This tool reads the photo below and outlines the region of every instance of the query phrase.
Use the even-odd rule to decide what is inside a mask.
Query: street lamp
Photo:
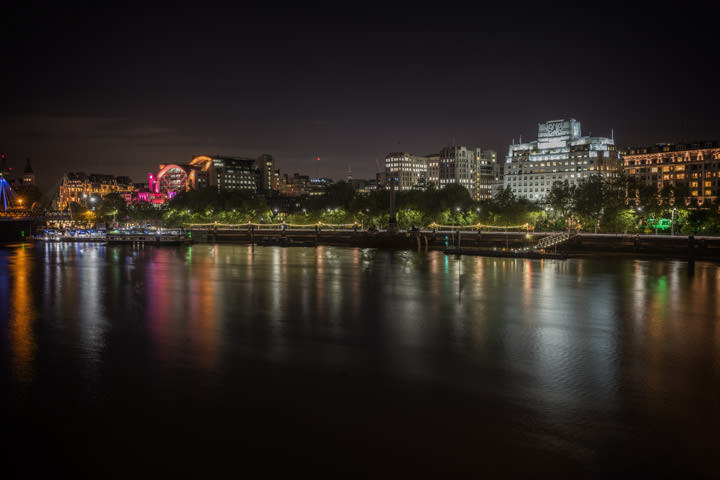
[[[674,221],[677,208],[673,208],[671,212],[671,236],[674,236]]]

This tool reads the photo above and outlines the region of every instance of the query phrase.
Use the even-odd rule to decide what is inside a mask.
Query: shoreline
[[[654,235],[600,234],[579,233],[559,245],[549,248],[542,252],[536,248],[538,241],[556,233],[552,232],[531,233],[521,232],[460,232],[458,245],[458,232],[442,231],[417,231],[392,233],[380,232],[317,230],[295,231],[291,230],[231,231],[218,230],[214,231],[192,231],[192,244],[229,244],[290,247],[337,246],[344,247],[413,250],[438,250],[450,255],[466,255],[513,258],[561,259],[584,258],[626,258],[679,260],[683,261],[698,260],[720,261],[720,237],[703,236],[699,237]],[[1,242],[3,247],[28,243],[20,241]],[[73,243],[90,242],[99,243],[97,239],[74,239]],[[42,240],[34,240],[29,243],[42,242]]]

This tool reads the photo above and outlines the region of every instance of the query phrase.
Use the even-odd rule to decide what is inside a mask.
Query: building
[[[309,189],[310,177],[305,175],[300,175],[296,172],[292,177],[287,174],[282,175],[281,189],[282,195],[295,197],[302,196],[309,194]]]
[[[481,158],[481,152],[480,148],[469,148],[462,146],[449,146],[444,148],[440,151],[438,165],[439,172],[438,179],[438,184],[439,188],[443,188],[448,185],[453,184],[458,184],[466,188],[472,198],[478,199],[477,176],[478,164]],[[487,171],[482,174],[487,174]]]
[[[503,162],[499,162],[497,156],[497,151],[493,150],[484,150],[481,154],[481,159],[488,164],[492,166],[491,195],[494,197],[500,194],[503,190],[504,164]]]
[[[475,200],[486,200],[492,198],[497,194],[497,187],[499,166],[497,160],[497,152],[493,150],[481,151],[477,165],[475,186],[476,190]]]
[[[214,171],[215,176],[214,183],[217,187],[219,191],[242,191],[255,193],[257,188],[256,175],[254,167],[254,162],[252,159],[240,157],[213,157]]]
[[[275,192],[281,192],[282,188],[282,177],[281,173],[279,169],[277,169],[273,172],[272,185],[272,191]]]
[[[74,203],[86,207],[92,207],[91,202],[99,200],[110,194],[125,194],[134,189],[132,182],[129,177],[125,176],[118,177],[106,174],[93,174],[87,175],[82,172],[69,172],[64,174],[59,186],[56,201],[58,210],[65,210],[69,204]]]
[[[405,152],[397,152],[386,155],[385,160],[385,170],[386,178],[392,178],[394,182],[396,190],[410,190],[416,188],[425,188],[427,178],[428,162],[426,157],[415,155]]]
[[[201,190],[207,188],[215,188],[219,191],[243,191],[256,192],[257,186],[257,172],[255,166],[255,160],[249,158],[212,155],[198,155],[193,157],[188,164],[160,164],[160,170],[157,174],[149,173],[148,190],[150,194],[164,194],[169,201],[179,192],[193,190]],[[152,203],[158,203],[155,195]]]
[[[680,187],[687,187],[691,197],[695,197],[698,203],[715,202],[720,196],[720,145],[718,141],[671,144],[658,144],[648,147],[630,147],[623,154],[623,166],[625,174],[637,180],[642,184],[652,186],[660,189],[667,186]]]
[[[580,122],[572,118],[552,120],[538,124],[538,139],[528,143],[512,144],[509,148],[504,168],[503,187],[511,189],[516,196],[535,201],[543,201],[555,181],[567,181],[572,185],[592,175],[614,175],[620,167],[618,155],[613,138],[582,136]]]
[[[426,155],[428,165],[426,178],[426,186],[428,187],[432,186],[438,188],[440,184],[439,179],[439,162],[440,154],[432,154],[427,156]]]
[[[35,175],[30,163],[30,158],[27,158],[22,178],[22,186],[35,186]]]
[[[311,196],[317,196],[324,195],[327,191],[328,187],[333,184],[332,179],[325,177],[319,178],[311,178],[308,183],[308,194]]]
[[[262,154],[257,158],[256,163],[257,172],[258,172],[257,192],[263,194],[270,194],[273,190],[273,183],[275,171],[275,161],[273,156],[268,154]]]

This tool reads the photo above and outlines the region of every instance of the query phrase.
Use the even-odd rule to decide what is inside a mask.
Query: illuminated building
[[[502,192],[503,188],[504,165],[502,162],[498,162],[497,157],[497,152],[494,150],[486,150],[481,153],[481,157],[483,161],[492,166],[492,177],[490,189],[492,197],[496,196]]]
[[[538,124],[538,139],[528,143],[512,144],[509,149],[504,168],[503,188],[510,187],[516,196],[542,202],[555,181],[567,181],[572,185],[592,175],[606,176],[615,174],[619,167],[618,155],[613,138],[582,136],[580,122],[571,118],[552,120]]]
[[[183,192],[188,190],[188,174],[185,168],[175,164],[164,165],[160,164],[161,169],[155,178],[151,173],[149,177],[150,190],[154,193],[161,193],[167,195],[168,199],[172,199],[177,193]]]
[[[426,185],[438,187],[440,182],[439,181],[439,154],[433,154],[426,157],[428,166],[426,178]]]
[[[439,169],[438,184],[439,188],[443,188],[451,184],[458,184],[466,188],[473,199],[478,199],[478,166],[481,160],[481,152],[480,148],[469,148],[462,146],[458,147],[454,146],[449,146],[444,148],[440,151],[438,165]],[[483,181],[489,184],[491,175],[491,168],[487,167],[482,170]],[[489,188],[487,193],[489,196]]]
[[[148,189],[150,194],[162,194],[170,201],[178,192],[193,190],[201,190],[205,188],[215,188],[219,191],[245,191],[256,192],[257,185],[254,165],[255,161],[249,158],[208,155],[197,155],[187,164],[178,164],[160,165],[160,170],[156,175],[150,172]],[[158,203],[158,197],[152,195],[147,197],[154,203]]]
[[[258,187],[257,189],[258,193],[268,194],[274,190],[273,183],[275,168],[274,156],[267,154],[263,154],[257,158],[256,163],[258,171]]]
[[[252,159],[240,157],[223,157],[213,156],[214,183],[217,187],[219,191],[245,191],[255,193],[257,190],[256,175],[254,167],[254,162]]]
[[[475,190],[475,200],[485,200],[494,197],[494,186],[497,181],[498,164],[497,163],[497,153],[493,150],[482,151],[477,161],[476,167]]]
[[[691,196],[697,198],[698,204],[702,204],[706,201],[713,202],[720,196],[720,145],[718,141],[711,142],[698,142],[687,144],[659,144],[648,147],[630,147],[623,153],[623,166],[625,174],[638,180],[641,184],[653,186],[659,189],[666,186],[681,187],[687,187]]]
[[[68,172],[63,177],[58,188],[58,192],[56,200],[58,210],[65,210],[71,202],[88,207],[91,198],[103,198],[107,195],[116,193],[125,194],[134,189],[133,185],[129,177],[124,176],[120,177],[104,174],[93,174],[87,175],[82,172]]]
[[[386,178],[394,178],[395,190],[410,190],[414,188],[424,188],[426,184],[428,166],[428,162],[426,157],[415,155],[405,152],[389,153],[385,158],[385,172]]]
[[[310,180],[309,176],[296,174],[291,177],[285,174],[282,177],[281,191],[284,196],[301,196],[309,194],[309,186]]]
[[[308,184],[308,194],[311,196],[317,196],[324,195],[327,191],[328,186],[333,183],[332,179],[324,177],[320,178],[311,178]]]
[[[273,172],[272,185],[272,190],[275,192],[280,192],[282,189],[282,177],[279,169],[277,169]]]

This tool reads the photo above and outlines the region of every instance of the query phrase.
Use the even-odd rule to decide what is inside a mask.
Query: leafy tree
[[[574,208],[575,194],[576,187],[566,180],[564,181],[558,181],[554,182],[546,197],[546,202],[552,209],[554,214],[564,219],[568,219],[572,214]]]
[[[594,225],[595,232],[597,232],[600,220],[602,216],[606,197],[606,192],[603,178],[597,175],[593,175],[583,179],[578,183],[574,193],[574,209],[577,214],[584,222]]]
[[[96,213],[98,220],[107,222],[117,218],[124,220],[127,214],[127,205],[123,196],[117,193],[113,193],[105,196],[100,202],[96,208]]]

